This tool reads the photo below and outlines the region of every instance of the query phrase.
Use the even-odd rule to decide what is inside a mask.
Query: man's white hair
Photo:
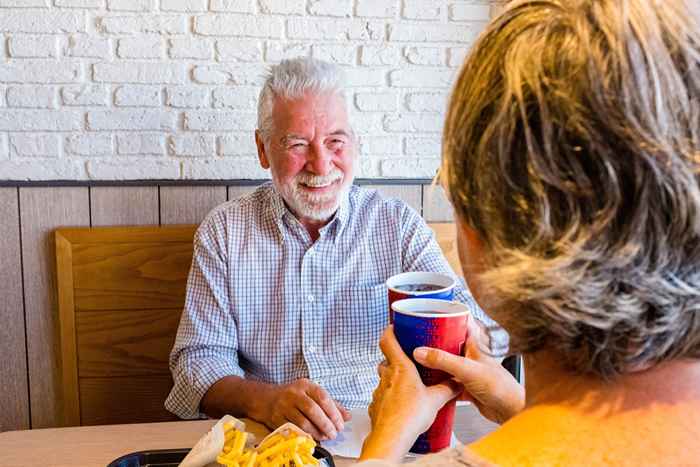
[[[282,60],[279,64],[271,66],[260,93],[258,103],[258,119],[257,126],[264,140],[268,140],[272,130],[273,121],[272,113],[274,98],[279,97],[291,99],[299,98],[310,92],[315,94],[328,93],[335,93],[344,98],[345,77],[343,71],[336,65],[316,59],[304,57]]]

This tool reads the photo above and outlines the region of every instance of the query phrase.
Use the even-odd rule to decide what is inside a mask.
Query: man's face
[[[263,168],[271,168],[273,182],[290,209],[302,220],[307,219],[317,221],[327,220],[335,213],[342,197],[352,183],[356,156],[354,140],[349,123],[344,100],[338,94],[308,94],[298,99],[275,98],[273,106],[273,129],[264,144],[259,134],[255,134],[260,162]]]

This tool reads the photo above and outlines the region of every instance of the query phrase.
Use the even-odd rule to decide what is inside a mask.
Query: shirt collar
[[[352,184],[350,188],[341,197],[338,209],[329,223],[320,229],[321,234],[327,232],[333,236],[333,241],[335,242],[350,218],[350,192],[353,188]],[[287,207],[281,195],[271,182],[270,187],[269,207],[268,211],[270,219],[278,228],[280,244],[284,242],[283,224],[285,215],[295,216]]]

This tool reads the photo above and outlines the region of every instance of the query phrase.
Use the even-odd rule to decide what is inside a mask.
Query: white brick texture
[[[168,143],[169,150],[172,155],[180,157],[211,157],[216,156],[215,135],[184,135],[182,136],[175,136],[171,137]]]
[[[140,35],[142,36],[125,39],[118,40],[117,53],[118,58],[133,58],[142,59],[151,58],[155,59],[163,57],[163,39],[159,36],[150,36]]]
[[[6,98],[8,107],[31,108],[56,108],[56,92],[55,88],[51,87],[21,86],[9,86],[7,90]]]
[[[358,176],[376,178],[431,178],[439,165],[443,120],[450,89],[467,52],[492,13],[490,0],[0,0],[0,159],[0,180],[269,179],[269,172],[260,167],[254,140],[258,96],[268,67],[284,59],[302,56],[318,58],[340,65],[346,74],[346,98],[353,128],[358,135],[359,151]]]
[[[66,152],[71,155],[88,156],[109,156],[113,154],[112,139],[113,141],[112,134],[100,134],[96,135],[88,134],[69,137],[66,143]]]
[[[352,2],[347,1],[329,0],[309,0],[308,10],[311,15],[343,17],[350,17],[352,10]]]
[[[8,44],[8,50],[10,57],[15,58],[37,57],[54,58],[58,56],[58,37],[54,36],[17,35],[10,37]]]
[[[210,40],[185,37],[187,38],[178,38],[170,39],[169,44],[169,56],[173,59],[191,59],[210,60],[213,56],[213,46]]]
[[[116,106],[127,107],[156,107],[160,106],[162,102],[161,93],[161,88],[157,86],[126,85],[116,88],[114,95],[114,102]]]
[[[60,135],[54,134],[36,134],[30,135],[22,134],[10,135],[9,144],[10,153],[12,157],[45,157],[56,158],[60,157],[61,147]]]
[[[306,1],[307,0],[260,0],[260,6],[262,14],[300,15],[304,14]]]
[[[364,17],[392,18],[395,17],[398,11],[398,2],[395,0],[357,0],[356,12],[357,16]]]

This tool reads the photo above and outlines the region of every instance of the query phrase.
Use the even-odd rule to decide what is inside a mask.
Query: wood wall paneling
[[[438,185],[422,185],[423,195],[423,215],[427,222],[453,222],[453,209],[448,200],[442,187]]]
[[[21,230],[25,299],[29,386],[32,428],[41,428],[62,425],[60,355],[55,270],[56,266],[53,230],[58,227],[69,226],[89,226],[89,196],[87,187],[30,187],[20,189]]]
[[[28,429],[30,425],[29,408],[29,395],[27,381],[27,363],[24,309],[21,270],[20,231],[19,223],[18,188],[0,188],[0,280],[0,319],[3,323],[0,327],[0,377],[0,432],[9,430]]]
[[[159,225],[158,186],[153,186],[134,187],[90,187],[91,218],[93,226],[122,225]]]
[[[227,190],[225,186],[164,186],[160,188],[160,199],[161,221],[161,225],[174,224],[199,224],[212,209],[227,200]]]
[[[422,194],[420,185],[383,185],[379,184],[375,185],[364,185],[364,188],[372,189],[376,189],[383,195],[387,197],[400,199],[413,208],[420,214],[421,212],[421,198]]]
[[[120,423],[131,423],[176,420],[176,416],[167,411],[162,404],[152,404],[153,400],[164,401],[172,388],[172,379],[170,373],[161,375],[133,376],[121,378],[119,382],[115,382],[115,378],[81,378],[80,386],[81,425],[94,425]],[[114,408],[107,412],[103,407]]]

